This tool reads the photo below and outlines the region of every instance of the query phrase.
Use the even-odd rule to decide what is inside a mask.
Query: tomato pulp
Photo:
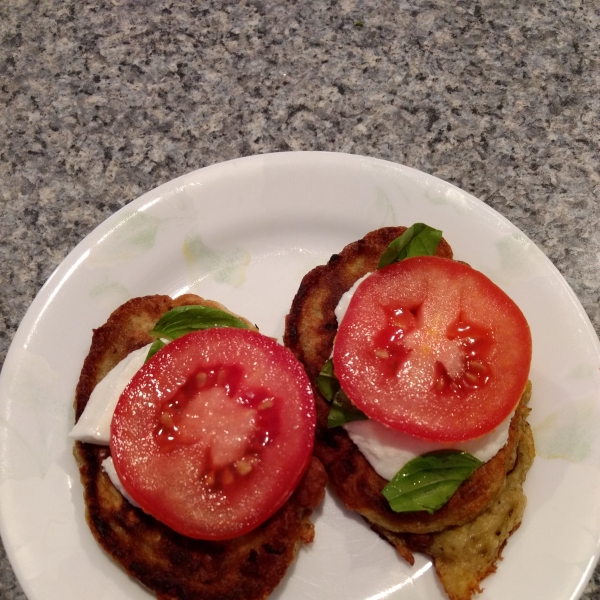
[[[316,417],[312,392],[306,374],[291,352],[272,339],[253,331],[229,328],[215,328],[191,333],[168,344],[140,369],[118,400],[111,427],[111,452],[117,473],[126,490],[142,509],[178,532],[197,539],[216,540],[237,537],[257,527],[283,505],[297,486],[307,467],[312,452]]]
[[[374,273],[359,285],[339,326],[334,349],[334,369],[343,389],[356,406],[369,416],[403,432],[429,440],[452,442],[477,438],[493,429],[508,417],[520,399],[528,378],[532,349],[531,335],[526,319],[515,303],[497,286],[483,274],[459,262],[432,256],[420,256],[390,265]]]

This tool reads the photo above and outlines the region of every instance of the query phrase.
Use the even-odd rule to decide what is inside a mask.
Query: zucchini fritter
[[[320,462],[313,458],[303,479],[294,493],[282,508],[258,528],[239,538],[217,542],[192,539],[177,533],[129,503],[111,483],[100,463],[111,453],[109,447],[77,442],[74,449],[84,490],[87,522],[96,540],[113,559],[161,600],[261,600],[267,598],[284,576],[288,567],[294,561],[300,543],[310,543],[314,536],[314,527],[309,518],[313,510],[323,500],[326,481],[326,474]],[[176,306],[198,304],[226,310],[222,305],[189,294],[173,300],[167,296],[151,296],[132,299],[116,310],[104,325],[94,331],[90,352],[85,360],[76,392],[75,403],[76,420],[80,417],[94,387],[127,354],[153,341],[148,333],[163,314]]]
[[[525,420],[529,412],[530,384],[526,389],[512,419],[508,442],[492,459],[481,466],[461,485],[446,505],[432,514],[423,511],[408,513],[394,513],[380,491],[388,482],[378,475],[341,427],[329,429],[326,424],[330,407],[322,396],[317,385],[317,377],[322,367],[331,355],[338,324],[334,311],[343,294],[362,276],[376,270],[380,256],[390,243],[405,231],[406,227],[386,227],[369,233],[362,239],[348,245],[338,254],[333,255],[326,265],[316,267],[303,278],[286,320],[284,342],[304,365],[312,384],[317,404],[317,426],[315,454],[325,466],[332,488],[348,508],[361,514],[378,534],[392,544],[410,564],[414,564],[413,551],[425,552],[433,558],[442,583],[452,600],[469,600],[479,589],[479,581],[495,570],[494,565],[507,538],[519,525],[525,502],[520,486],[534,456],[532,436]],[[443,238],[436,252],[437,256],[452,259],[454,253]],[[484,546],[488,549],[473,556],[472,546],[476,537],[480,548]],[[491,521],[500,524],[490,528]]]

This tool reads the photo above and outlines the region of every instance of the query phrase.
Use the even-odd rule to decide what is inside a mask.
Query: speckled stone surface
[[[197,2],[154,0],[96,2],[11,0],[0,4],[0,284],[0,362],[4,359],[13,335],[25,311],[48,276],[74,246],[110,214],[149,189],[192,170],[235,157],[284,150],[326,150],[363,154],[406,164],[452,182],[488,203],[534,240],[570,283],[600,333],[600,50],[600,5],[593,0],[485,0],[480,2],[415,0],[270,2],[264,0]],[[0,599],[25,600],[0,546]],[[599,569],[582,598],[600,600]]]

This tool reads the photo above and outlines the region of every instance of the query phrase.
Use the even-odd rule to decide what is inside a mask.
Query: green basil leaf
[[[167,344],[160,339],[156,339],[151,346],[148,351],[145,361],[146,363],[153,356],[161,349]]]
[[[410,257],[427,255],[434,255],[436,251],[442,236],[442,232],[427,225],[422,223],[415,223],[410,227],[399,237],[390,243],[388,247],[381,255],[377,268],[380,269],[391,264]]]
[[[457,450],[447,450],[437,452],[427,453],[408,462],[383,489],[382,493],[389,503],[393,511],[398,512],[426,511],[431,514],[443,506],[450,498],[465,479],[469,477],[482,462],[478,459],[466,452]]]
[[[334,371],[333,361],[330,357],[317,377],[317,385],[325,400],[331,404],[330,411],[328,417],[328,427],[330,428],[339,426],[351,421],[358,420],[363,420],[368,418],[364,413],[354,406],[348,397],[342,389]]]
[[[328,428],[336,427],[355,420],[365,420],[369,418],[364,413],[354,406],[344,391],[340,388],[335,395],[331,404],[331,408],[328,417]]]
[[[328,402],[332,402],[335,396],[340,389],[340,384],[334,372],[333,364],[333,360],[330,358],[325,364],[317,377],[317,385],[321,393]]]
[[[164,314],[156,324],[153,330],[149,332],[152,336],[173,340],[193,331],[202,330],[217,327],[230,327],[246,329],[250,328],[241,319],[221,310],[204,306],[195,305],[176,307]]]

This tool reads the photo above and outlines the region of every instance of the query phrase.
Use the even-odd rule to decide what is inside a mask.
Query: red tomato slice
[[[518,402],[527,382],[532,352],[531,334],[524,315],[513,301],[483,274],[461,263],[437,257],[423,256],[403,260],[374,273],[358,286],[338,330],[334,350],[334,367],[341,386],[357,407],[370,417],[406,433],[429,440],[452,442],[476,438],[490,431],[508,417]]]
[[[191,538],[215,540],[237,537],[257,527],[285,503],[303,476],[312,452],[316,417],[314,400],[307,375],[291,352],[272,339],[253,331],[229,328],[216,328],[189,334],[168,344],[140,369],[118,400],[111,427],[111,452],[117,473],[126,490],[142,509],[173,529]]]

